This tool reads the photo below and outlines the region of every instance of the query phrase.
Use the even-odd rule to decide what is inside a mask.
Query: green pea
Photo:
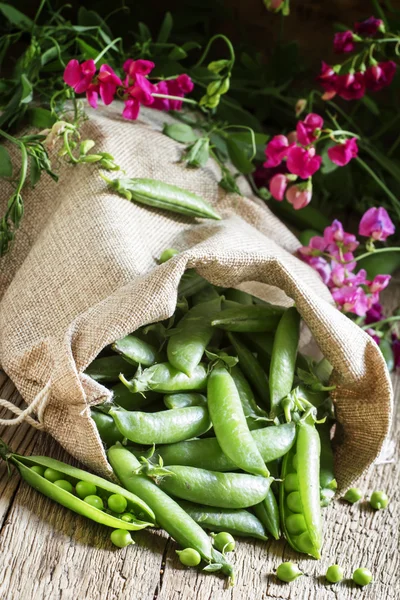
[[[285,478],[284,483],[285,491],[288,492],[298,491],[299,487],[299,482],[298,477],[296,473],[288,473]]]
[[[63,478],[63,473],[51,468],[46,468],[44,472],[44,477],[49,481],[54,483],[55,481],[60,480]]]
[[[199,565],[201,561],[201,557],[198,551],[191,548],[187,548],[181,551],[176,551],[179,557],[181,563],[186,566],[193,567]]]
[[[64,490],[70,493],[73,493],[73,488],[72,484],[69,481],[62,479],[55,481],[54,484]]]
[[[234,550],[236,545],[235,540],[231,534],[227,532],[221,532],[212,536],[214,540],[214,545],[217,549],[223,553],[230,552]]]
[[[352,578],[355,583],[361,586],[365,586],[371,583],[373,578],[372,574],[368,569],[364,568],[359,568],[354,571]]]
[[[300,494],[298,491],[292,491],[287,497],[287,503],[288,507],[292,512],[297,513],[301,513],[302,511],[302,506]]]
[[[363,491],[358,488],[350,488],[346,493],[343,498],[343,499],[352,504],[358,502],[363,496]]]
[[[126,510],[127,506],[127,501],[122,495],[118,494],[112,494],[108,499],[108,506],[110,510],[116,513],[122,513]]]
[[[99,496],[95,495],[89,495],[84,498],[85,502],[94,507],[100,510],[104,510],[104,505],[103,501]]]
[[[338,565],[334,564],[336,565],[331,565],[327,570],[326,575],[326,579],[331,583],[337,583],[343,580],[344,574],[343,568]]]
[[[286,582],[292,582],[300,576],[304,573],[299,569],[297,565],[291,562],[284,562],[278,566],[276,571],[276,575],[281,581]]]
[[[97,491],[97,490],[96,486],[92,483],[83,481],[79,481],[76,485],[76,493],[81,499],[85,499],[87,496],[96,495]]]
[[[31,467],[31,470],[41,476],[44,476],[45,471],[45,467],[37,465],[35,465]]]
[[[112,532],[110,536],[111,541],[116,547],[123,548],[127,546],[135,543],[133,540],[129,531],[121,529],[117,529]]]
[[[287,517],[286,522],[286,527],[289,533],[293,535],[298,535],[306,531],[306,525],[305,520],[303,515],[299,514],[292,514]]]
[[[165,250],[164,250],[160,256],[159,259],[159,263],[162,264],[166,262],[171,258],[176,255],[179,254],[179,251],[173,248],[169,248]]]
[[[385,492],[381,491],[374,491],[371,496],[370,500],[370,504],[374,509],[378,510],[386,508],[388,504],[389,500],[389,499]]]
[[[121,520],[125,521],[126,522],[133,522],[133,515],[129,513],[125,513],[121,515]]]

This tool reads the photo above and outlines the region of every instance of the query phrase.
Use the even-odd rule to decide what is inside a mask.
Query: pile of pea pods
[[[156,524],[172,536],[183,549],[179,557],[183,563],[192,566],[205,562],[208,571],[222,571],[233,578],[233,571],[226,554],[234,548],[233,536],[266,540],[269,535],[278,540],[282,535],[295,550],[320,559],[323,540],[321,508],[330,502],[336,490],[330,432],[334,417],[328,381],[332,369],[325,359],[317,362],[299,352],[300,317],[295,307],[286,308],[269,304],[239,290],[216,288],[193,271],[187,271],[181,280],[175,313],[170,319],[143,327],[106,348],[87,368],[86,373],[113,391],[112,401],[92,408],[91,414],[107,452],[110,463],[123,487],[140,498],[154,512]],[[170,250],[163,252],[160,262],[170,258],[176,251]]]

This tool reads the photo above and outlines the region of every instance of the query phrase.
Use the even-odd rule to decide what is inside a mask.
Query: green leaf
[[[22,74],[21,77],[22,93],[20,102],[24,104],[30,103],[33,97],[33,88],[31,83],[28,79],[25,74]]]
[[[0,177],[4,178],[5,177],[12,177],[13,172],[13,168],[10,156],[8,151],[4,146],[0,146]]]
[[[84,26],[88,27],[93,26],[98,27],[101,31],[105,32],[108,38],[111,39],[112,33],[106,22],[104,20],[96,11],[87,9],[83,6],[80,6],[78,13],[78,23],[80,26]]]
[[[376,102],[371,98],[369,96],[365,96],[361,98],[361,102],[367,107],[370,112],[376,116],[380,116],[380,111],[378,106]]]
[[[52,61],[58,57],[58,50],[56,46],[52,46],[52,47],[45,51],[41,56],[41,65],[43,66]]]
[[[201,167],[205,166],[209,158],[209,137],[204,137],[199,139],[191,146],[186,154],[185,159],[188,165],[194,167]]]
[[[173,26],[173,20],[172,16],[170,12],[166,12],[165,16],[158,35],[157,40],[158,43],[164,43],[168,42]]]
[[[0,3],[0,11],[12,24],[21,29],[31,29],[33,26],[33,21],[27,16],[9,4],[5,3]]]
[[[325,144],[323,148],[321,153],[322,159],[322,164],[321,171],[323,174],[327,174],[332,172],[336,170],[339,166],[337,165],[331,161],[328,155],[328,149],[333,147],[338,144],[332,141],[330,141],[326,144]]]
[[[195,142],[198,138],[192,127],[188,125],[181,123],[183,124],[165,124],[163,129],[163,133],[169,137],[179,142],[184,143],[191,143]]]
[[[229,133],[229,137],[235,141],[247,154],[251,154],[253,151],[252,140],[250,132],[242,131],[240,132]],[[255,133],[254,135],[256,147],[256,154],[254,158],[255,160],[264,161],[265,159],[265,147],[269,137],[267,134],[261,133]]]
[[[56,121],[56,117],[48,110],[40,107],[36,107],[34,108],[30,108],[27,112],[28,118],[31,125],[40,129],[51,128]]]
[[[38,161],[35,157],[31,156],[30,161],[30,182],[33,189],[40,179],[41,175],[41,171],[40,166]]]
[[[144,42],[152,39],[152,36],[150,31],[148,27],[143,22],[139,22],[138,25],[141,42],[142,41]]]
[[[77,42],[79,47],[80,47],[83,57],[86,60],[91,59],[95,60],[98,55],[100,51],[96,49],[83,40],[79,38],[77,38]]]
[[[254,166],[247,156],[245,151],[229,136],[227,139],[227,146],[229,154],[229,157],[233,164],[240,172],[244,174],[248,174],[254,171]]]
[[[216,572],[222,569],[222,564],[218,563],[212,563],[214,564],[210,564],[203,568],[203,571],[210,572]]]
[[[172,60],[182,60],[187,57],[187,53],[183,48],[179,46],[175,46],[170,52],[167,57]]]
[[[193,49],[200,49],[201,47],[202,46],[198,43],[193,41],[189,41],[182,44],[181,48],[186,51],[189,51]]]

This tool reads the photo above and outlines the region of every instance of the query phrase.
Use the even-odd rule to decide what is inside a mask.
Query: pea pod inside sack
[[[212,325],[227,331],[240,332],[269,332],[274,330],[278,324],[281,317],[286,309],[277,306],[269,305],[239,305],[236,307],[222,310],[219,315],[212,320]]]
[[[119,354],[126,360],[136,365],[149,366],[153,365],[155,363],[160,361],[160,355],[155,347],[133,335],[128,335],[112,344],[112,349]]]
[[[141,178],[123,178],[112,180],[103,177],[109,185],[109,187],[129,200],[150,206],[189,216],[219,220],[221,218],[215,211],[212,206],[199,196],[193,193],[173,185],[168,184],[161,181]]]
[[[133,379],[127,380],[124,375],[120,374],[120,379],[132,393],[143,392],[150,390],[164,394],[169,393],[192,391],[205,391],[207,384],[207,368],[202,364],[197,365],[190,376],[178,370],[168,363],[158,363],[144,370],[139,370]]]

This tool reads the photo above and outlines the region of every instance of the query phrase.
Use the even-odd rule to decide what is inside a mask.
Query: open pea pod
[[[35,456],[25,457],[12,453],[6,445],[0,441],[0,456],[5,460],[11,462],[15,465],[23,479],[36,490],[67,508],[98,523],[117,529],[137,530],[154,525],[155,515],[148,505],[136,495],[129,492],[120,486],[83,470],[54,459],[43,456]],[[135,516],[131,522],[125,521],[118,517],[104,511],[89,504],[72,493],[56,485],[32,469],[34,465],[53,469],[59,472],[71,483],[75,486],[80,480],[95,485],[101,497],[106,498],[113,494],[118,494],[124,497],[127,502],[127,511],[133,511]]]

